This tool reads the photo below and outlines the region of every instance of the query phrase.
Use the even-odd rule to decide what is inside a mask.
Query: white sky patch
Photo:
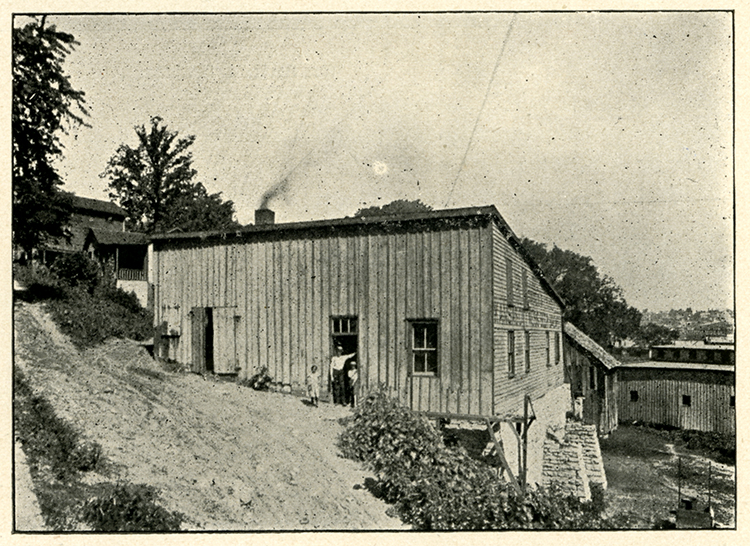
[[[372,168],[375,174],[379,176],[382,176],[388,173],[388,166],[386,163],[379,161],[374,161],[372,164]]]

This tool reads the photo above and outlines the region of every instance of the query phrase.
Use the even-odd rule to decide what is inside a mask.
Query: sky
[[[136,145],[135,127],[159,115],[172,131],[196,136],[192,151],[198,181],[234,202],[239,223],[249,224],[264,192],[282,182],[285,190],[270,202],[278,223],[351,216],[360,208],[401,199],[419,199],[437,209],[494,204],[517,235],[590,256],[601,272],[621,286],[628,303],[642,310],[733,308],[733,36],[730,12],[659,12],[483,13],[199,15],[51,16],[47,20],[80,41],[64,65],[74,87],[85,92],[90,128],[73,128],[64,139],[64,159],[57,164],[68,190],[87,197],[107,198],[107,180],[99,176],[120,144]]]

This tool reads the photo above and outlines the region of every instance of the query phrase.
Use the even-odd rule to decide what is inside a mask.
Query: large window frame
[[[509,378],[513,378],[516,374],[515,363],[515,331],[511,330],[507,332],[507,346],[508,368],[508,374]]]
[[[437,377],[439,373],[439,325],[437,320],[433,319],[416,319],[410,321],[411,363],[410,370],[412,375],[419,376]]]
[[[508,307],[512,307],[516,304],[514,300],[515,296],[513,273],[513,263],[511,258],[507,257],[505,261],[506,269],[506,289],[507,303]]]

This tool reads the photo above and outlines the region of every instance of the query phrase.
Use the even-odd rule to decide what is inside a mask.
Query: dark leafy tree
[[[176,228],[185,231],[231,230],[241,226],[234,219],[234,205],[232,201],[222,201],[221,193],[209,194],[203,185],[199,183],[195,186],[192,195],[180,197],[175,202],[168,210],[162,222],[161,231],[168,231]]]
[[[650,347],[656,345],[668,344],[678,339],[681,333],[676,329],[671,328],[653,323],[648,323],[641,327],[635,339],[638,344],[644,347]]]
[[[640,330],[641,312],[627,305],[620,288],[611,277],[600,275],[591,258],[554,246],[549,251],[544,244],[524,238],[522,244],[541,268],[546,278],[566,303],[564,319],[571,322],[604,347],[612,347],[615,342],[636,336]]]
[[[22,27],[14,28],[12,34],[12,63],[13,85],[12,111],[13,195],[13,241],[29,254],[48,239],[67,236],[65,226],[71,214],[70,197],[59,189],[63,182],[53,163],[62,157],[61,134],[66,134],[71,126],[87,126],[84,119],[88,114],[84,107],[84,93],[73,88],[63,69],[64,60],[77,43],[72,35],[58,31],[54,25],[47,27],[43,16],[39,21],[33,21]]]
[[[234,210],[232,201],[222,202],[219,194],[208,194],[202,184],[193,181],[197,173],[192,167],[192,154],[189,149],[195,141],[194,135],[180,138],[177,132],[171,132],[160,117],[151,117],[150,126],[136,126],[135,131],[138,138],[138,146],[134,148],[123,143],[111,158],[101,176],[109,179],[110,197],[118,202],[128,213],[127,224],[130,229],[149,233],[166,231],[177,228],[185,231],[219,229],[235,224],[232,219]]]
[[[414,213],[419,213],[433,211],[432,207],[418,200],[406,200],[400,199],[381,206],[373,206],[358,210],[354,215],[356,217],[370,217]]]

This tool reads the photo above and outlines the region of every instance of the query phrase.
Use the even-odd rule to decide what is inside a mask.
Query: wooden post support
[[[512,471],[505,457],[502,445],[495,434],[491,421],[488,419],[485,420],[491,439],[494,441],[496,450],[499,458],[504,469],[508,474],[511,485],[517,493],[522,493],[521,488]]]

